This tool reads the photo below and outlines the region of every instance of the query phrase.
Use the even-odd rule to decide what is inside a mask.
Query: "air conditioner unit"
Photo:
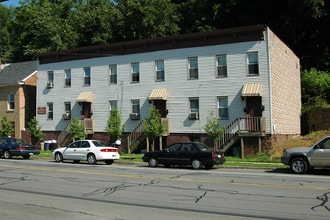
[[[47,84],[47,88],[53,88],[54,87],[54,83],[52,82],[48,82]]]
[[[199,117],[198,112],[191,112],[189,118],[192,119],[198,119]]]
[[[139,120],[140,118],[139,114],[137,113],[131,113],[130,115],[130,119],[133,120]]]
[[[62,118],[63,120],[67,120],[71,119],[71,114],[69,113],[64,113],[66,114],[62,114]]]

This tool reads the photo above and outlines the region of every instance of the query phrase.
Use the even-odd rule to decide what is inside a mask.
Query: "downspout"
[[[270,46],[269,31],[269,27],[267,26],[266,28],[265,35],[267,51],[268,69],[268,74],[269,80],[268,78],[269,92],[269,113],[270,119],[269,117],[270,123],[270,134],[272,135],[275,130],[276,129],[272,129],[275,128],[273,120],[273,115],[272,96],[272,76],[271,67],[270,50]],[[266,132],[267,134],[267,130],[266,128]]]

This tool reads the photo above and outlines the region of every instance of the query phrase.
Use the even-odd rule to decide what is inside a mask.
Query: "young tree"
[[[11,136],[14,132],[13,124],[9,121],[8,120],[6,116],[5,116],[1,119],[0,124],[0,137],[7,137]]]
[[[225,128],[221,127],[220,121],[221,120],[216,117],[215,116],[213,112],[209,112],[209,116],[207,118],[207,122],[204,128],[204,129],[206,132],[208,137],[214,141],[214,143],[218,143],[220,139],[224,129]]]
[[[110,139],[110,141],[114,142],[122,137],[122,133],[125,129],[125,125],[122,125],[121,118],[121,116],[118,110],[116,109],[112,109],[109,115],[109,117],[107,122],[107,126],[105,129]]]
[[[149,139],[152,141],[152,151],[154,151],[155,147],[155,140],[156,138],[161,136],[166,130],[164,123],[162,123],[160,114],[159,113],[157,109],[152,105],[149,111],[149,117],[144,120],[143,128],[143,132],[147,137]],[[148,146],[147,147],[147,151],[149,151]]]
[[[13,124],[8,120],[6,116],[5,116],[1,119],[0,124],[0,137],[7,137],[11,136],[14,132]]]
[[[38,124],[38,122],[36,118],[37,117],[33,117],[29,123],[28,124],[28,132],[30,133],[31,139],[33,144],[38,144],[41,139],[43,138],[43,134],[41,130],[41,128]]]
[[[70,125],[69,133],[73,139],[73,141],[78,140],[82,140],[86,138],[87,136],[87,135],[82,124],[81,124],[79,119],[77,118],[73,118],[71,122],[71,127]]]

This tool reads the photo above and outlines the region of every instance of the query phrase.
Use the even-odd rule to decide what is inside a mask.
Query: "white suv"
[[[281,157],[281,161],[283,164],[290,165],[291,170],[295,173],[300,174],[306,173],[314,168],[330,168],[330,135],[322,139],[310,147],[302,147],[298,148],[286,149],[283,152],[283,156]]]

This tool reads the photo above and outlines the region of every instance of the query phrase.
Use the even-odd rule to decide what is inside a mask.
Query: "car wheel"
[[[108,166],[109,165],[113,164],[114,160],[105,160],[105,162]]]
[[[24,155],[23,158],[25,159],[29,159],[30,157],[30,155]]]
[[[158,166],[158,161],[155,157],[151,157],[148,162],[148,163],[150,167],[154,167]]]
[[[199,160],[195,159],[194,159],[191,164],[194,169],[200,169],[202,165],[202,164]]]
[[[296,158],[291,161],[290,167],[292,171],[293,172],[297,174],[302,174],[307,173],[308,169],[308,166],[306,161],[302,158]]]
[[[63,158],[62,154],[58,152],[58,153],[55,154],[55,160],[58,164],[59,163],[63,162]]]
[[[9,150],[5,150],[3,154],[4,158],[6,159],[10,159],[12,156]]]
[[[88,154],[87,156],[87,160],[89,164],[96,164],[97,162],[96,158],[94,154]]]

